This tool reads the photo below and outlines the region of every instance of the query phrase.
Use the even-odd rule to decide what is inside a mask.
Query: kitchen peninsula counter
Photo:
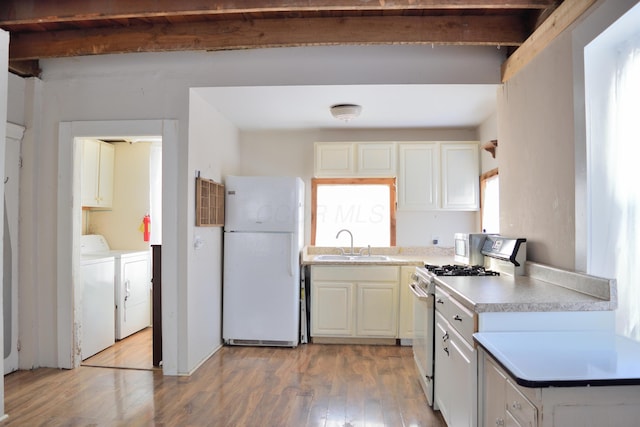
[[[629,338],[602,331],[528,331],[524,332],[487,332],[474,334],[474,339],[496,360],[503,366],[519,385],[527,387],[565,387],[619,385],[640,385],[640,343]]]
[[[479,349],[478,368],[479,411],[478,425],[505,425],[514,420],[520,425],[533,425],[541,427],[588,426],[605,426],[636,427],[640,416],[640,366],[637,362],[640,355],[640,343],[626,337],[616,335],[611,331],[517,331],[513,332],[481,332],[473,335]]]

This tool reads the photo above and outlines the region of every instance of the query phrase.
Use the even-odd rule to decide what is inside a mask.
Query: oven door
[[[433,407],[434,385],[433,381],[434,361],[434,295],[426,293],[416,282],[410,284],[411,290],[414,296],[414,313],[413,348],[414,358],[418,369],[420,373],[420,382],[426,396],[429,405]]]

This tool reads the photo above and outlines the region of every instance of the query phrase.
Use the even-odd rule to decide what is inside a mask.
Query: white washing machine
[[[81,358],[83,360],[113,345],[115,341],[115,332],[114,315],[115,311],[114,288],[114,257],[106,255],[83,255],[81,259],[82,295]]]
[[[115,339],[120,340],[151,325],[151,259],[149,251],[127,250],[111,250],[103,235],[84,235],[81,239],[82,253],[101,254],[107,254],[114,257],[115,269],[115,286],[114,290],[115,306]]]

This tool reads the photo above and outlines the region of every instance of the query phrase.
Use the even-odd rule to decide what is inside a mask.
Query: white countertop
[[[475,340],[495,359],[503,366],[519,385],[527,387],[592,386],[607,385],[640,385],[640,342],[606,332],[588,331],[573,331],[571,332],[483,332],[474,334]]]

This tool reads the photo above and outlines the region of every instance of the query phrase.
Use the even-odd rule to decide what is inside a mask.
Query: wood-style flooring
[[[153,366],[152,347],[152,328],[148,327],[116,343],[110,347],[83,361],[82,366],[105,367],[110,367],[126,369],[162,369]]]
[[[9,417],[0,426],[203,426],[284,427],[320,426],[327,427],[380,426],[446,427],[439,414],[428,407],[418,381],[410,347],[384,346],[306,344],[295,348],[224,347],[211,357],[192,375],[180,377],[164,376],[157,370],[135,369],[119,369],[85,366],[72,370],[42,369],[15,372],[5,377],[5,410]]]

